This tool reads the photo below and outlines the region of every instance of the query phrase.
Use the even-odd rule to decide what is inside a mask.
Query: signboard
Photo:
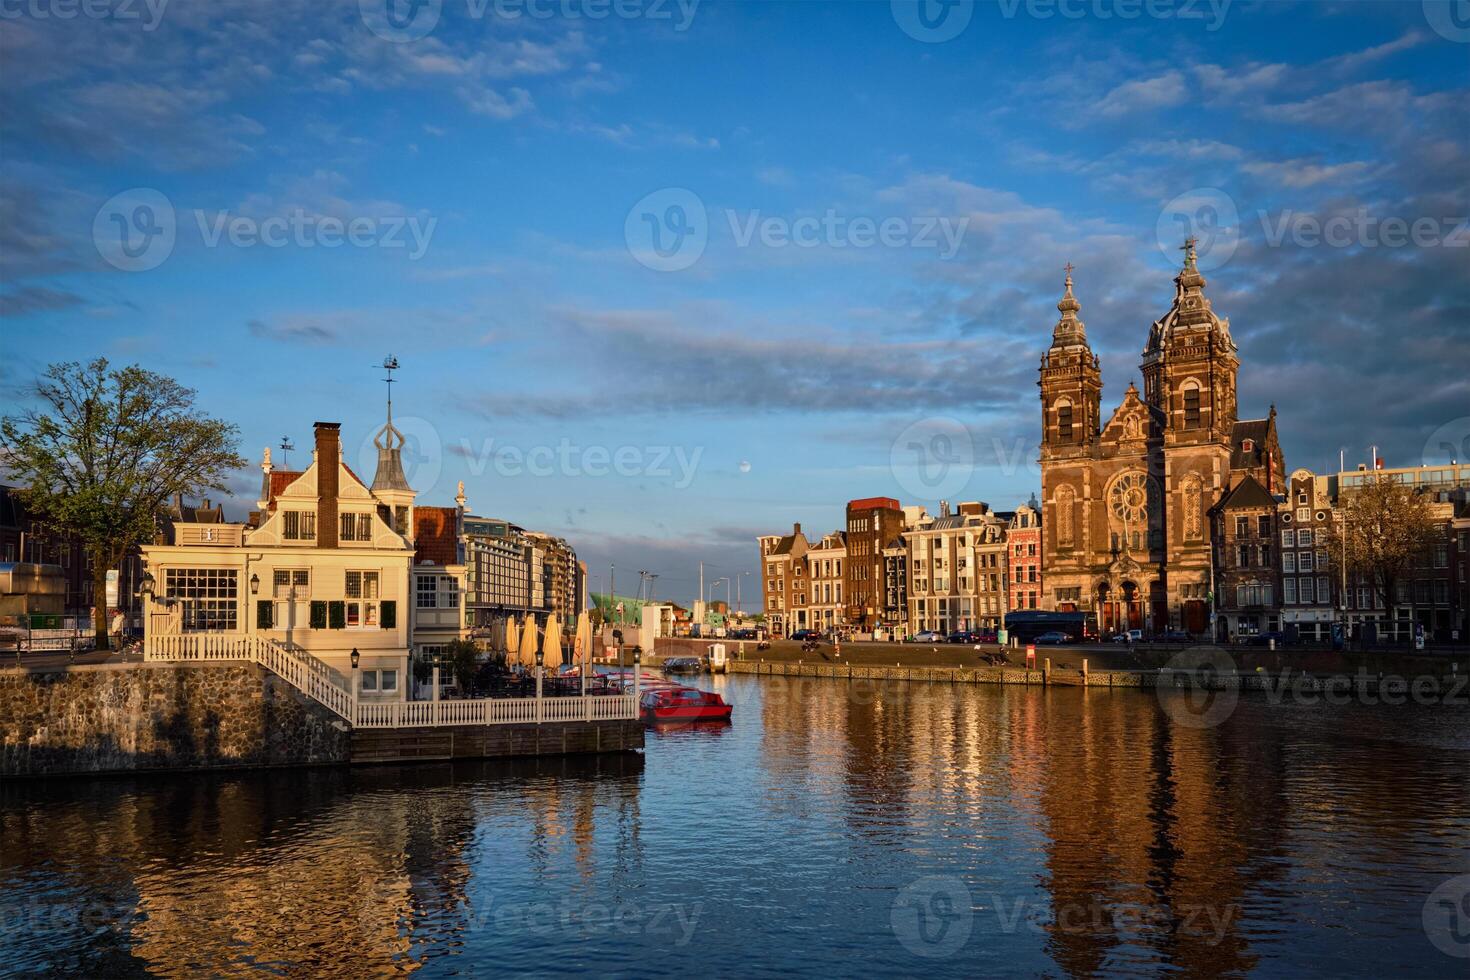
[[[118,595],[119,591],[119,572],[115,569],[111,569],[106,572],[106,604],[109,609],[116,608],[120,606]]]
[[[1036,664],[1036,648],[1034,644],[1028,644],[1026,648],[1026,661],[1027,669],[1034,669]]]

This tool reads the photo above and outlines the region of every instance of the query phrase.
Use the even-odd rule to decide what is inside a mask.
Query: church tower
[[[1042,461],[1087,456],[1097,444],[1100,428],[1100,395],[1102,386],[1099,360],[1088,344],[1084,324],[1079,318],[1080,305],[1073,294],[1072,267],[1070,263],[1066,268],[1064,296],[1056,306],[1062,315],[1054,329],[1052,345],[1041,357],[1039,383],[1043,413]]]
[[[1162,420],[1165,447],[1211,444],[1229,445],[1237,413],[1236,385],[1239,362],[1227,319],[1216,315],[1203,291],[1207,281],[1197,268],[1196,240],[1191,238],[1184,244],[1184,267],[1175,279],[1176,291],[1171,309],[1152,326],[1141,366],[1144,383],[1144,398]]]

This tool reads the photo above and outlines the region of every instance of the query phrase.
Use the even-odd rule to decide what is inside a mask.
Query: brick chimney
[[[318,490],[317,527],[316,545],[320,548],[336,548],[338,544],[339,523],[338,518],[340,443],[340,423],[318,422],[314,424]]]
[[[793,524],[793,535],[798,537],[801,533],[801,524],[798,522]]]

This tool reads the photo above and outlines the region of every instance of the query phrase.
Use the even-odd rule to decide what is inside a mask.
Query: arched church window
[[[1189,381],[1183,389],[1184,426],[1188,428],[1198,427],[1201,419],[1201,395],[1199,386],[1197,382]]]
[[[1070,441],[1073,433],[1073,408],[1069,400],[1058,401],[1057,408],[1058,428],[1059,438],[1063,441]]]
[[[1183,529],[1185,538],[1189,540],[1198,540],[1202,533],[1202,480],[1196,475],[1190,474],[1184,481],[1182,489]]]
[[[1057,538],[1059,545],[1070,547],[1074,542],[1074,519],[1075,491],[1068,485],[1059,486],[1056,494],[1057,530]]]

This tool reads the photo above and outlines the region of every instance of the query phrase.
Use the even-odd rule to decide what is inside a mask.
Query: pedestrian
[[[125,626],[126,618],[121,610],[117,610],[112,617],[110,628],[113,650],[121,650],[123,633]]]

